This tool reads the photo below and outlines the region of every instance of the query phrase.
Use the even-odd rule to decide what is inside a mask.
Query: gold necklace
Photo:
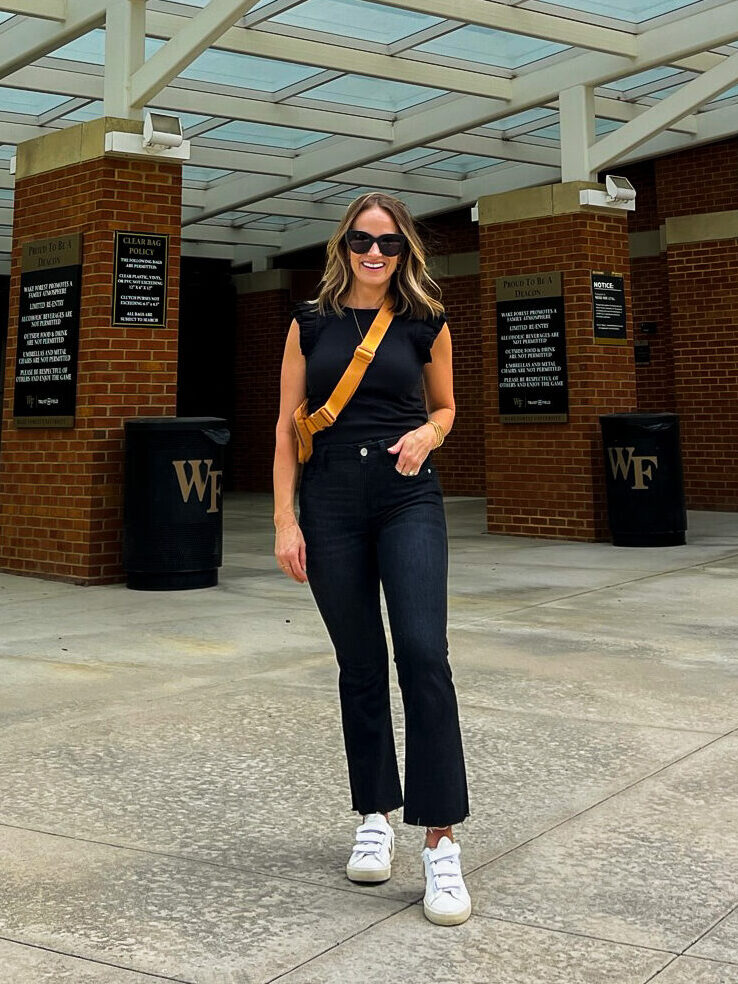
[[[351,308],[355,323],[360,336],[362,343],[364,339],[364,337],[361,332],[356,314],[354,308]]]

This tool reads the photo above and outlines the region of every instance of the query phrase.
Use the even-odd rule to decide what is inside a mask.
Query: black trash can
[[[679,417],[672,413],[627,413],[600,416],[604,450],[609,522],[614,546],[644,547],[684,545],[687,526],[679,436]]]
[[[175,590],[215,586],[218,581],[218,569],[222,563],[222,488],[224,448],[230,438],[225,419],[212,417],[162,417],[136,419],[125,422],[125,468],[123,562],[129,588],[140,590]]]

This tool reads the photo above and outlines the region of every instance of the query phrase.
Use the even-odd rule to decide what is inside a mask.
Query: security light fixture
[[[605,191],[598,189],[587,189],[580,191],[579,200],[581,205],[590,205],[618,210],[635,211],[636,190],[628,179],[622,176],[612,175],[606,175],[605,182]]]

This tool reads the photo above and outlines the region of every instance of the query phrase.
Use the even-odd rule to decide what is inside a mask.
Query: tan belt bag
[[[332,425],[339,414],[354,394],[369,364],[373,361],[375,353],[393,318],[392,303],[386,299],[360,345],[356,347],[353,358],[326,403],[312,414],[307,414],[308,401],[307,397],[293,413],[293,428],[297,439],[298,457],[299,463],[305,463],[312,455],[314,434]]]

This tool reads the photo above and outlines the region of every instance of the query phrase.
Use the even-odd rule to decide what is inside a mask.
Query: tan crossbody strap
[[[352,360],[325,404],[304,420],[311,433],[315,433],[332,425],[339,414],[354,394],[380,343],[393,319],[393,308],[390,299],[385,300],[361,343],[356,348]]]

